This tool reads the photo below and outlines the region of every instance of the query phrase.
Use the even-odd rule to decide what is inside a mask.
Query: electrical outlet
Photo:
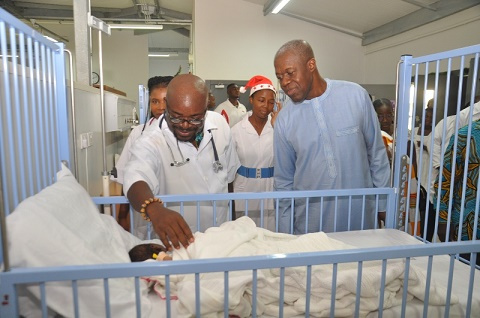
[[[86,133],[82,133],[84,134],[80,134],[80,149],[84,149],[88,147],[88,134]]]
[[[89,147],[93,145],[93,132],[89,132],[87,133],[88,135],[87,143],[88,147]]]

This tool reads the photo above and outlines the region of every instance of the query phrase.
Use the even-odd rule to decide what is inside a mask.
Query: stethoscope
[[[179,161],[175,160],[175,157],[167,139],[162,128],[162,125],[165,118],[163,115],[160,121],[159,126],[166,143],[172,158],[172,163],[171,161],[170,166],[175,167],[180,167],[184,165],[190,161],[189,157],[185,159],[180,149],[178,139],[176,139],[176,143],[177,149],[180,154],[181,158],[182,161]],[[216,147],[214,140],[213,135],[211,132],[212,129],[208,129],[210,130],[206,130],[210,133],[211,137],[211,140],[213,148],[215,162],[214,160],[213,165],[213,169],[216,174],[219,171],[223,170],[223,166],[219,159],[218,153]]]

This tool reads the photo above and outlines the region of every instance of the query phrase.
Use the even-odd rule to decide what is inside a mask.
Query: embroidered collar
[[[200,144],[202,140],[204,135],[203,131],[202,131],[198,133],[197,132],[195,139],[195,140],[197,143],[197,145],[201,145]]]

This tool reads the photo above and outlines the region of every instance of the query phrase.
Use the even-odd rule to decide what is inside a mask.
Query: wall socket
[[[88,133],[87,143],[88,147],[93,146],[93,132],[88,132],[87,135]]]
[[[88,133],[84,133],[80,134],[80,149],[84,149],[89,147],[93,145],[93,132],[86,132]]]

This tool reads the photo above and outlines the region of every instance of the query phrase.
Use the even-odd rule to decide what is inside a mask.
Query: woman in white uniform
[[[166,108],[166,104],[165,99],[168,85],[173,78],[172,76],[156,76],[150,78],[148,82],[149,98],[150,118],[147,118],[144,125],[139,125],[133,128],[128,137],[116,166],[117,172],[117,178],[113,180],[123,184],[123,175],[125,167],[131,156],[130,153],[130,149],[132,145],[142,134],[144,130],[163,114]]]
[[[250,88],[250,96],[249,101],[252,106],[252,110],[238,123],[232,127],[232,137],[241,165],[237,172],[234,182],[234,192],[258,192],[273,191],[273,135],[272,114],[275,105],[276,90],[269,79],[262,76],[253,76],[246,85],[239,90],[243,93],[246,92],[246,88]],[[235,203],[236,214],[237,218],[246,215],[253,219],[257,225],[271,230],[275,230],[275,213],[273,205],[273,200],[249,200],[247,205],[245,200],[236,200]]]
[[[118,160],[115,167],[117,174],[112,180],[123,185],[124,170],[127,163],[131,159],[130,149],[135,141],[139,138],[147,127],[151,126],[153,122],[163,114],[166,108],[166,104],[165,99],[168,85],[173,78],[172,76],[155,76],[148,79],[149,105],[150,113],[147,112],[150,118],[147,118],[144,125],[139,125],[133,128],[129,135]],[[125,230],[130,231],[129,204],[122,204],[119,209],[118,216],[118,222]]]

